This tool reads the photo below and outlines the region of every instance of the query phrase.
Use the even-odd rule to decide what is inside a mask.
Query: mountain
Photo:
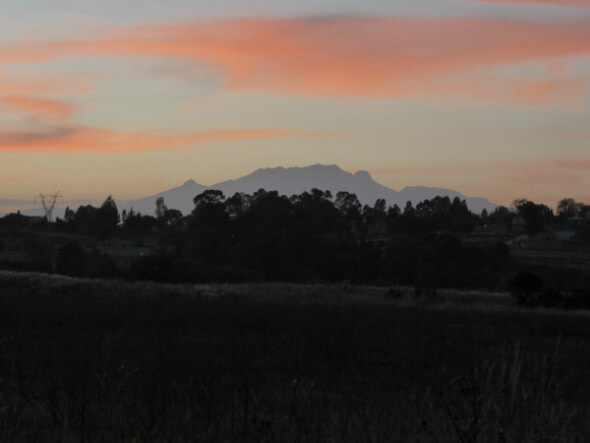
[[[154,195],[135,200],[121,201],[117,201],[118,210],[133,208],[137,212],[147,215],[154,215],[155,211],[155,203],[157,198],[164,197],[166,206],[173,209],[179,209],[185,215],[190,213],[194,207],[193,200],[195,196],[211,188],[197,183],[192,179],[185,182],[180,186]]]
[[[220,190],[228,197],[237,192],[253,193],[261,188],[268,191],[275,190],[282,194],[289,196],[311,190],[313,188],[331,191],[333,195],[340,191],[355,193],[361,203],[372,205],[379,198],[385,199],[389,205],[397,204],[403,209],[407,201],[411,201],[414,205],[424,200],[439,196],[458,197],[465,200],[471,211],[479,213],[485,208],[488,212],[495,209],[496,205],[485,198],[467,197],[457,191],[441,188],[432,188],[417,186],[406,187],[399,192],[375,182],[367,171],[359,171],[353,174],[340,169],[337,165],[317,165],[305,167],[277,168],[259,169],[243,177],[218,183],[210,186],[201,185],[192,180],[186,182],[181,186],[141,199],[117,203],[120,209],[133,207],[138,212],[153,215],[155,208],[155,201],[160,196],[164,197],[167,207],[181,210],[185,214],[190,213],[194,207],[193,198],[208,188]]]

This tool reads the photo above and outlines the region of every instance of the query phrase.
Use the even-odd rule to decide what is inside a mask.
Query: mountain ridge
[[[484,209],[491,211],[498,206],[486,198],[466,196],[460,192],[452,189],[421,186],[406,186],[400,192],[385,186],[374,180],[368,171],[362,170],[351,173],[343,170],[337,165],[316,164],[308,166],[258,168],[251,173],[235,179],[226,180],[209,186],[200,184],[191,178],[180,186],[139,199],[120,202],[120,209],[133,209],[142,213],[151,215],[155,208],[155,202],[158,197],[164,197],[167,207],[181,210],[185,214],[191,213],[193,206],[193,197],[208,189],[220,190],[228,197],[239,191],[251,194],[262,188],[268,191],[276,190],[281,194],[289,196],[311,190],[313,188],[331,191],[333,195],[340,191],[355,193],[361,203],[372,205],[379,198],[385,199],[388,205],[398,204],[402,209],[409,200],[414,205],[426,199],[431,199],[438,195],[464,199],[472,212],[479,213]]]
[[[371,205],[379,198],[385,199],[388,205],[396,204],[403,209],[407,201],[411,201],[414,205],[426,199],[431,199],[438,195],[451,198],[458,197],[466,200],[468,206],[473,212],[480,213],[484,208],[489,212],[498,206],[486,198],[466,196],[460,192],[453,189],[410,185],[398,191],[383,185],[374,180],[368,171],[360,170],[353,173],[344,170],[335,164],[314,164],[307,166],[258,168],[251,173],[240,177],[219,182],[212,185],[203,185],[192,179],[188,179],[179,186],[138,199],[124,200],[118,199],[117,204],[120,210],[132,208],[136,211],[146,215],[153,215],[155,210],[155,202],[158,197],[163,196],[168,207],[181,210],[185,215],[193,210],[193,198],[207,189],[219,189],[228,197],[237,192],[253,193],[262,187],[268,191],[275,190],[282,194],[289,196],[311,190],[313,188],[331,191],[334,196],[340,191],[355,193],[361,203]],[[0,212],[7,213],[19,207],[24,215],[43,215],[42,207],[33,207],[30,200],[0,200]],[[86,204],[99,205],[103,202],[88,200],[67,200],[56,206],[55,217],[63,218],[63,213],[66,205]]]

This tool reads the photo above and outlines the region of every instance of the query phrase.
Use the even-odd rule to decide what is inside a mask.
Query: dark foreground
[[[516,309],[508,298],[499,295],[445,294],[434,300],[387,300],[382,289],[333,286],[255,285],[198,287],[68,279],[60,277],[0,272],[0,441],[251,441],[321,441],[411,441],[494,442],[587,441],[590,435],[590,314]]]

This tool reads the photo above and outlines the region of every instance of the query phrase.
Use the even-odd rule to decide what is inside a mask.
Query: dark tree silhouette
[[[65,222],[70,222],[74,220],[76,215],[76,213],[68,207],[66,207],[64,217]]]
[[[165,214],[168,209],[169,208],[165,205],[165,201],[164,197],[161,196],[156,199],[156,211],[155,209],[156,218],[160,220],[163,219]]]
[[[575,200],[571,198],[565,198],[558,202],[557,210],[557,214],[562,215],[566,217],[574,217],[580,214],[581,211],[584,204],[575,202]]]
[[[97,215],[98,226],[99,234],[105,235],[109,235],[113,233],[116,229],[120,221],[119,211],[115,202],[110,194],[98,210]]]
[[[515,276],[511,281],[511,288],[512,294],[515,298],[520,306],[533,306],[535,303],[536,294],[541,290],[543,282],[537,274],[529,271],[523,271]]]
[[[518,214],[522,217],[525,223],[525,229],[528,234],[534,234],[546,231],[546,226],[551,223],[554,215],[552,210],[545,205],[532,202],[525,199],[515,200],[513,204],[516,209]]]

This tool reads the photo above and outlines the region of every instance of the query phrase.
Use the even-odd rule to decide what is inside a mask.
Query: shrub
[[[402,290],[395,288],[390,288],[385,292],[384,296],[386,299],[397,300],[404,297],[404,293]]]
[[[56,269],[58,273],[66,275],[81,276],[84,274],[84,260],[85,252],[80,244],[76,241],[71,241],[59,248],[56,255]]]
[[[424,294],[427,298],[434,298],[437,296],[437,292],[435,288],[429,287],[425,289]]]
[[[426,298],[434,298],[437,296],[437,292],[435,288],[430,286],[423,287],[417,284],[414,288],[414,297],[417,298],[422,298],[423,296]]]
[[[111,277],[117,274],[114,263],[109,257],[102,255],[95,251],[89,252],[84,249],[77,241],[71,241],[60,247],[57,252],[56,257],[56,271],[61,274],[80,277]]]
[[[590,289],[577,288],[568,292],[564,297],[564,307],[567,309],[590,309]]]
[[[537,294],[540,290],[542,286],[542,279],[536,274],[529,271],[523,271],[516,275],[510,282],[511,292],[512,295],[516,300],[519,306],[526,306],[530,307],[535,305],[537,301]]]
[[[541,306],[548,308],[559,307],[563,306],[564,299],[560,291],[550,287],[543,290],[535,301],[535,304]]]

